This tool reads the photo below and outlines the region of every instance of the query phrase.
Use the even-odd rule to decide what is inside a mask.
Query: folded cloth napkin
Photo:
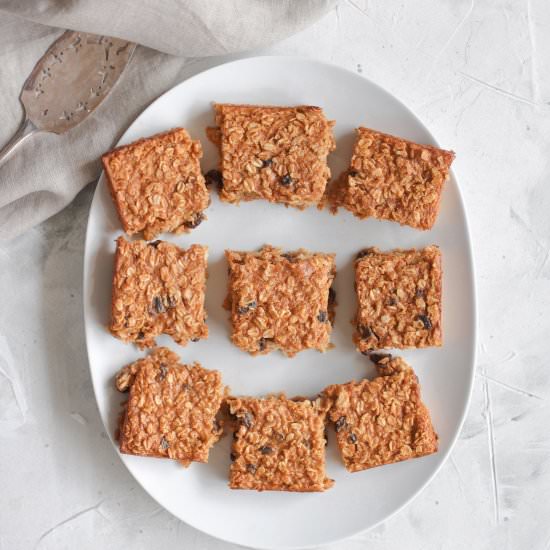
[[[7,142],[21,122],[23,114],[18,98],[23,84],[35,64],[52,42],[66,29],[76,30],[126,39],[147,47],[138,47],[128,68],[105,102],[85,121],[64,135],[38,134],[26,141],[0,168],[0,239],[12,238],[64,208],[84,186],[98,177],[100,172],[99,156],[113,145],[124,130],[146,105],[165,90],[190,75],[220,61],[196,59],[249,50],[274,43],[303,29],[333,8],[337,0],[172,0],[148,0],[0,0],[0,95],[3,109],[0,113],[0,146]]]

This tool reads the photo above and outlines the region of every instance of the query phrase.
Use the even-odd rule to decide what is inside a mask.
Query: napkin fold
[[[145,106],[167,89],[189,76],[221,62],[210,57],[250,50],[271,44],[298,32],[317,20],[335,6],[336,0],[143,0],[0,0],[0,96],[3,100],[0,115],[0,148],[7,142],[22,121],[23,111],[18,99],[23,84],[35,64],[54,40],[66,29],[70,29],[122,38],[140,44],[125,72],[109,96],[96,111],[82,123],[63,135],[40,133],[28,139],[0,168],[0,239],[8,239],[18,235],[64,208],[85,185],[97,179],[100,173],[99,157],[114,144],[126,128]]]

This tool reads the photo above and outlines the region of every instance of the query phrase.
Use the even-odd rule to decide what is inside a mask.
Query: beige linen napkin
[[[16,236],[64,208],[86,184],[96,179],[100,172],[99,156],[111,147],[124,130],[146,105],[172,85],[201,70],[219,63],[220,59],[203,59],[208,56],[218,56],[268,45],[297,32],[317,20],[335,5],[336,0],[14,0],[0,0],[0,147],[8,140],[18,127],[23,115],[18,98],[22,85],[36,62],[55,38],[66,28],[127,39],[148,47],[138,47],[132,61],[121,79],[108,98],[91,117],[64,135],[38,134],[24,143],[0,169],[0,240]]]

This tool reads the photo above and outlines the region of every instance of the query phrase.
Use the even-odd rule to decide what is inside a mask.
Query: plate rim
[[[394,517],[414,501],[427,486],[431,484],[453,451],[461,433],[471,404],[477,363],[478,321],[478,296],[476,282],[476,271],[469,217],[459,180],[453,167],[449,172],[455,180],[460,209],[465,222],[465,247],[469,261],[468,278],[472,290],[471,311],[473,322],[471,346],[471,360],[467,392],[456,431],[445,453],[441,457],[439,463],[421,486],[391,512],[368,527],[351,532],[343,536],[334,537],[315,544],[285,546],[265,545],[250,545],[241,541],[212,534],[190,521],[182,519],[154,497],[144,486],[124,461],[99,409],[98,390],[92,370],[90,355],[90,333],[89,324],[86,320],[87,300],[89,289],[87,273],[89,258],[87,252],[90,240],[90,222],[92,210],[101,186],[106,184],[104,170],[100,173],[89,209],[85,236],[83,258],[83,306],[86,352],[94,396],[101,421],[117,457],[140,487],[165,510],[182,522],[214,539],[248,548],[260,550],[276,550],[280,548],[287,550],[305,550],[323,547],[366,533]],[[417,121],[436,146],[441,147],[438,141],[419,115],[392,92],[366,76],[330,62],[299,55],[252,55],[220,63],[182,80],[159,95],[133,118],[112,147],[117,147],[126,143],[125,139],[131,127],[162,98],[176,89],[223,66],[244,64],[254,61],[270,59],[280,62],[289,60],[319,66],[326,69],[343,73],[349,76],[367,81],[371,86],[390,96]]]

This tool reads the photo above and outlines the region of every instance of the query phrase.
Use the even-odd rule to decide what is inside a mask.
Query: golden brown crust
[[[206,129],[206,133],[207,137],[216,147],[220,148],[222,140],[221,136],[221,132],[219,127],[207,127]]]
[[[223,187],[219,194],[223,201],[234,203],[258,199],[262,199],[301,208],[316,204],[322,199],[330,173],[327,163],[327,156],[335,147],[331,121],[327,121],[321,109],[313,106],[282,107],[250,105],[214,104],[217,128],[208,128],[207,135],[220,149],[220,170],[223,176]]]
[[[335,275],[334,254],[311,253],[301,250],[291,253],[282,253],[281,249],[265,246],[258,252],[248,252],[226,251],[229,269],[228,294],[224,306],[231,311],[232,341],[236,346],[254,355],[267,353],[278,348],[290,357],[305,349],[327,350],[330,346],[331,320],[331,309],[333,304],[329,304],[330,288]]]
[[[146,240],[152,239],[160,233],[167,231],[178,233],[187,232],[198,225],[204,217],[202,213],[209,205],[209,196],[200,167],[199,161],[202,156],[202,149],[199,141],[193,141],[185,129],[177,128],[117,148],[103,155],[102,160],[110,192],[125,232],[130,235],[143,232]]]
[[[325,441],[324,433],[326,410],[326,405],[320,401],[301,400],[297,401],[288,399],[283,396],[271,396],[265,399],[243,398],[229,398],[228,402],[231,414],[236,416],[237,421],[232,448],[229,486],[233,489],[273,490],[302,492],[323,491],[332,486],[333,482],[325,477]]]
[[[117,387],[131,390],[121,425],[119,442],[121,452],[134,455],[170,458],[180,461],[185,465],[192,461],[207,462],[210,447],[219,439],[223,431],[216,419],[225,391],[219,372],[206,370],[196,363],[191,366],[180,364],[178,356],[166,348],[156,348],[149,356],[125,367],[117,377]],[[119,382],[129,372],[133,373],[126,385]]]
[[[360,253],[355,263],[355,279],[358,307],[354,322],[355,326],[354,341],[359,351],[366,352],[375,349],[381,349],[438,346],[442,346],[442,278],[441,255],[438,246],[430,246],[420,250],[396,250],[384,253],[375,248],[369,248]]]
[[[208,338],[208,330],[204,305],[207,261],[207,248],[199,245],[193,245],[187,249],[182,249],[163,241],[148,243],[141,241],[128,242],[122,237],[118,237],[112,291],[112,306],[110,330],[114,336],[126,342],[134,342],[141,348],[155,346],[155,338],[162,333],[169,334],[179,345],[186,345],[189,340]]]
[[[330,386],[323,392],[332,402],[329,414],[330,420],[335,423],[338,445],[346,469],[352,472],[423,456],[436,452],[438,448],[438,437],[433,428],[429,412],[421,399],[420,388],[417,377],[411,367],[400,357],[376,356],[378,375],[375,379]]]
[[[347,209],[360,218],[374,217],[394,221],[420,229],[426,230],[432,227],[437,217],[443,186],[448,177],[451,164],[455,156],[454,152],[416,143],[369,129],[361,127],[357,129],[357,138],[349,169],[341,175],[328,193],[328,200],[334,212],[341,206]]]

